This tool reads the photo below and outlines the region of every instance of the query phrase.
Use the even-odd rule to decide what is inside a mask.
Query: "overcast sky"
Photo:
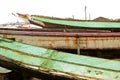
[[[120,18],[120,10],[119,12],[120,4],[120,0],[0,0],[0,23],[3,22],[9,22],[13,20],[16,20],[14,16],[10,14],[13,12],[14,13],[19,12],[17,13],[30,14],[34,14],[48,16],[58,17],[65,18],[72,18],[73,14],[74,16],[74,18],[79,19],[85,19],[85,14],[84,16],[85,11],[84,13],[85,6],[87,6],[87,18],[89,18],[89,14],[91,15],[91,19],[93,19],[97,17],[101,17],[100,16],[112,19]]]

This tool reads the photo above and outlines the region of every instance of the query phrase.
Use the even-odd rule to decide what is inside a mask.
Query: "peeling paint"
[[[30,69],[30,66],[33,66],[31,70],[37,70],[37,71],[45,74],[46,76],[51,75],[57,76],[59,75],[54,72],[60,73],[64,73],[62,74],[58,74],[64,77],[69,77],[63,74],[66,74],[73,77],[77,78],[79,80],[81,76],[83,79],[88,78],[94,79],[94,78],[97,80],[97,79],[112,80],[120,80],[120,62],[118,61],[111,60],[99,58],[91,57],[80,55],[80,56],[63,52],[60,52],[55,50],[47,49],[30,45],[25,44],[18,42],[13,41],[6,39],[0,38],[1,42],[0,43],[0,60],[3,61],[11,61],[12,64],[14,62],[17,66],[21,66]],[[0,64],[1,66],[1,62]]]

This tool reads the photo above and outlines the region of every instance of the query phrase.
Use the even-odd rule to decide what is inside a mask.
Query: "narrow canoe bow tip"
[[[45,26],[44,22],[41,22],[39,23],[43,26]]]

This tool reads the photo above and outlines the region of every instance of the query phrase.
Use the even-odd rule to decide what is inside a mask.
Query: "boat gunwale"
[[[65,37],[120,37],[120,32],[78,32],[80,33],[72,32],[48,32],[34,31],[21,30],[17,29],[11,29],[13,30],[9,29],[5,30],[7,29],[2,29],[4,30],[0,30],[0,34],[6,34],[10,35],[8,34],[19,35],[24,35],[39,36],[50,36]]]

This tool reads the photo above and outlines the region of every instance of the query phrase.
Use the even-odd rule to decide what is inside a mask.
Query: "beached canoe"
[[[59,29],[54,29],[56,30],[52,29],[8,29],[10,28],[6,29],[0,28],[0,36],[5,38],[12,39],[16,41],[18,41],[24,43],[33,45],[42,47],[52,49],[66,49],[77,50],[75,51],[80,50],[109,50],[118,49],[119,51],[120,47],[120,32],[63,32],[63,31]]]
[[[120,23],[118,22],[99,22],[89,21],[75,20],[62,19],[60,18],[46,17],[37,15],[33,15],[23,14],[17,13],[18,17],[22,18],[21,17],[28,20],[30,23],[42,26],[44,28],[57,28],[61,29],[59,28],[64,29],[82,29],[97,30],[103,30],[116,31],[120,31]]]
[[[18,70],[24,72],[25,72],[28,74],[33,74],[41,77],[42,78],[46,78],[50,80],[78,80],[82,79],[91,80],[120,80],[120,62],[118,61],[116,61],[105,59],[91,57],[79,55],[75,55],[63,52],[61,52],[54,50],[42,48],[17,42],[2,38],[0,38],[0,65],[10,69],[13,70]]]
[[[72,29],[72,27],[83,28],[89,28],[102,29],[102,28],[105,29],[109,29],[112,28],[110,29],[114,28],[112,29],[119,28],[120,28],[120,23],[118,22],[96,22],[90,21],[92,22],[88,21],[74,21],[62,19],[61,20],[59,19],[50,18],[44,17],[35,16],[31,16],[33,21],[35,20],[44,22],[45,23],[58,24],[59,25],[70,26]]]

